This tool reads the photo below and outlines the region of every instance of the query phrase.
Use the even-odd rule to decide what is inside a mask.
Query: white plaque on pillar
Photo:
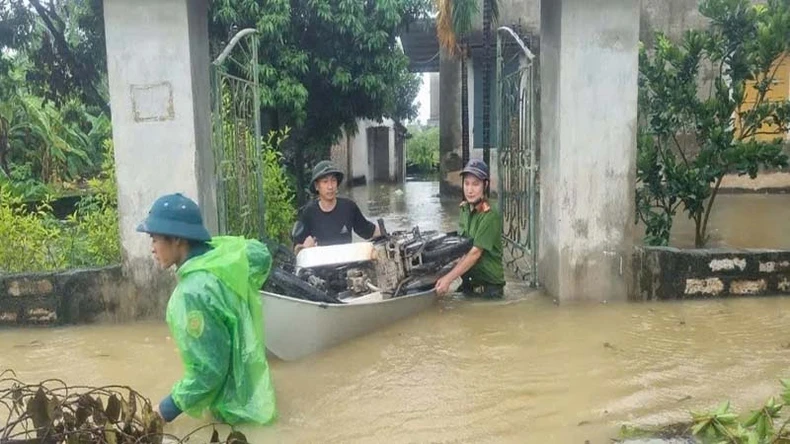
[[[162,82],[157,84],[137,85],[130,85],[131,97],[135,122],[144,122],[165,121],[174,119],[174,112],[172,86],[170,82]]]

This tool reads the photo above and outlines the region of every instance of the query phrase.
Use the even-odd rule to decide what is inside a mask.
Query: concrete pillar
[[[459,173],[462,168],[461,150],[462,142],[461,113],[461,78],[460,73],[461,65],[458,58],[447,55],[445,51],[441,49],[440,58],[440,89],[439,98],[440,106],[439,121],[440,131],[440,196],[458,198],[461,192],[461,182]]]
[[[153,201],[162,194],[180,192],[199,202],[207,228],[213,233],[217,232],[217,215],[213,160],[210,143],[210,96],[207,0],[104,0],[104,11],[109,83],[118,187],[118,200],[121,236],[125,274],[132,279],[140,293],[133,315],[159,314],[172,288],[172,273],[158,272],[150,252],[150,238],[135,231],[137,225],[145,216]]]
[[[634,224],[638,51],[640,0],[541,0],[541,83],[542,141],[540,161],[540,224],[539,279],[549,293],[560,301],[625,299],[631,287],[630,272]]]

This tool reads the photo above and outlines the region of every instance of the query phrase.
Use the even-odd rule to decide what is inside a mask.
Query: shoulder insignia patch
[[[194,310],[187,313],[187,319],[186,330],[189,335],[196,339],[202,336],[204,329],[204,317],[202,311]]]

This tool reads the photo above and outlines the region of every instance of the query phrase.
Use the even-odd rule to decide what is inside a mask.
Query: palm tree
[[[468,81],[467,60],[469,55],[468,36],[473,28],[473,21],[479,12],[478,0],[437,0],[438,4],[437,26],[437,36],[440,47],[453,57],[459,57],[461,64],[461,116],[462,142],[462,164],[466,164],[469,158],[469,126]]]
[[[479,4],[480,0],[437,0],[438,12],[436,25],[437,35],[440,47],[454,57],[459,57],[461,62],[461,117],[462,139],[462,163],[466,164],[469,159],[469,128],[468,79],[467,62],[470,54],[469,37],[473,29],[474,22],[480,11]],[[486,17],[488,17],[488,32],[490,40],[491,17],[498,17],[498,0],[483,0],[484,8],[484,42],[486,33]],[[487,111],[486,103],[490,102],[490,79],[486,78],[485,70],[483,80],[484,84],[483,99],[484,139],[487,135],[486,131]],[[484,60],[490,60],[490,55],[486,51],[490,52],[490,48],[484,48]],[[488,81],[488,85],[484,82]]]

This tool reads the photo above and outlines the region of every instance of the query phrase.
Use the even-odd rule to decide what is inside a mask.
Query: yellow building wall
[[[790,100],[790,54],[786,54],[774,63],[773,68],[777,68],[772,87],[767,91],[765,100],[770,101],[785,101]],[[755,81],[746,82],[745,98],[742,110],[755,106],[758,92],[754,87]],[[762,141],[770,141],[781,135],[775,134],[757,134],[756,139]],[[757,133],[773,133],[775,130],[775,125],[764,125]],[[739,118],[736,115],[736,128],[740,128],[741,123]],[[788,134],[784,134],[784,138],[788,139]]]

